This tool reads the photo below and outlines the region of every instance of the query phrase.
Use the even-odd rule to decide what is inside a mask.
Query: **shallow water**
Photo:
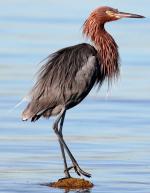
[[[39,67],[38,63],[50,53],[62,47],[85,41],[81,35],[81,26],[87,16],[92,9],[100,5],[100,1],[84,1],[82,6],[81,1],[77,0],[74,2],[66,0],[61,2],[52,0],[39,1],[17,0],[6,0],[0,3],[0,40],[1,44],[0,49],[0,83],[1,87],[0,92],[0,192],[4,193],[47,192],[61,193],[63,190],[48,188],[39,184],[54,181],[63,176],[63,165],[59,148],[56,137],[51,129],[54,119],[46,120],[42,119],[36,123],[24,122],[20,121],[20,114],[25,105],[21,105],[18,109],[12,110],[22,97],[24,97],[33,84],[33,77],[36,71]],[[149,193],[150,191],[150,121],[150,54],[150,18],[149,8],[150,4],[148,0],[144,0],[141,2],[125,0],[125,2],[113,0],[107,4],[113,7],[117,7],[123,11],[139,13],[148,17],[143,20],[122,20],[107,25],[107,29],[114,37],[120,46],[121,64],[121,78],[117,81],[107,93],[107,84],[104,85],[98,93],[95,88],[90,94],[81,104],[67,112],[64,128],[64,136],[69,146],[82,168],[93,174],[91,180],[95,185],[93,189],[84,191],[94,193],[98,192],[109,193],[114,193],[118,192],[125,193],[135,192]]]

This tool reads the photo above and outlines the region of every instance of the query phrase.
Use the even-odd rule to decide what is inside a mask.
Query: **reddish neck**
[[[106,31],[104,27],[104,23],[100,24],[100,22],[97,22],[97,18],[96,17],[92,17],[92,14],[87,21],[84,23],[83,29],[83,33],[88,37],[89,37],[94,44],[98,53],[98,57],[101,70],[101,71],[105,78],[108,78],[108,80],[112,80],[112,78],[116,78],[118,76],[119,72],[119,58],[118,47],[111,35],[107,32]]]

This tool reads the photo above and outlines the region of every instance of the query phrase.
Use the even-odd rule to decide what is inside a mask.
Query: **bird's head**
[[[112,7],[102,6],[104,7],[100,7],[95,10],[94,10],[92,14],[95,15],[95,16],[100,22],[104,24],[104,23],[116,20],[123,18],[144,18],[144,16],[139,15],[130,13],[122,12],[121,13],[118,9],[110,8]]]
[[[85,22],[83,26],[83,34],[90,38],[94,44],[97,50],[101,70],[105,76],[106,78],[107,76],[108,80],[112,80],[112,77],[117,77],[119,73],[119,58],[118,47],[115,41],[111,35],[105,30],[104,25],[107,22],[114,21],[123,18],[143,18],[145,17],[140,15],[129,13],[121,12],[117,9],[112,8],[110,7],[104,6],[96,9],[92,12]]]

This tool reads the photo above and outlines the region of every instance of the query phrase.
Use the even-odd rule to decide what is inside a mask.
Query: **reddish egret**
[[[79,175],[83,175],[89,177],[92,175],[82,170],[66,144],[62,132],[63,124],[65,116],[67,110],[75,106],[81,102],[88,94],[94,85],[99,85],[100,87],[104,80],[111,82],[113,78],[117,78],[119,73],[119,61],[118,47],[115,41],[111,35],[105,30],[104,25],[105,23],[123,18],[144,18],[143,16],[135,14],[120,12],[116,9],[109,7],[104,6],[98,8],[92,12],[85,22],[83,26],[83,34],[90,38],[94,46],[84,43],[61,49],[54,53],[49,56],[47,61],[42,67],[39,72],[36,84],[35,84],[30,93],[30,99],[29,103],[25,109],[22,114],[22,119],[25,120],[31,119],[31,121],[36,121],[42,116],[48,118],[52,116],[58,116],[55,122],[54,121],[53,129],[57,136],[59,141],[63,159],[64,163],[64,172],[66,178],[71,178],[69,170],[73,168],[75,172]],[[72,163],[72,167],[68,167],[66,158],[65,154],[67,153]]]

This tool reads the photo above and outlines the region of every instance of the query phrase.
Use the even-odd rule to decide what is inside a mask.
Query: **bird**
[[[64,178],[71,178],[70,171],[72,168],[76,174],[80,176],[91,177],[91,174],[83,170],[79,165],[66,143],[62,132],[66,111],[77,105],[88,95],[92,88],[96,85],[100,88],[104,81],[111,83],[114,80],[118,78],[120,66],[118,46],[113,37],[105,30],[105,23],[121,19],[122,18],[144,18],[144,16],[136,14],[121,12],[117,9],[106,6],[101,6],[92,11],[88,18],[86,20],[83,25],[83,35],[90,39],[91,43],[83,43],[63,48],[49,55],[47,59],[38,72],[37,80],[28,95],[30,99],[26,107],[22,113],[22,121],[31,120],[32,122],[37,121],[40,117],[48,118],[56,116],[53,126],[53,130],[57,136],[61,151],[64,164]],[[72,165],[69,168],[66,157],[67,153]]]

